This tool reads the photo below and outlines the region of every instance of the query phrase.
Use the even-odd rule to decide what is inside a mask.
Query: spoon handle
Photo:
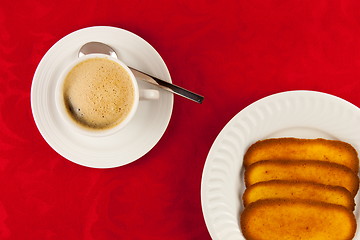
[[[165,81],[152,76],[142,72],[136,69],[129,67],[132,72],[137,79],[140,79],[152,84],[153,84],[165,90],[186,98],[196,102],[201,104],[204,98],[204,97],[190,91],[178,86]]]

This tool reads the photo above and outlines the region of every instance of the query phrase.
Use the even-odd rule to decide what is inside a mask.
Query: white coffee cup
[[[56,106],[61,118],[70,129],[82,134],[95,137],[111,135],[126,127],[132,120],[137,110],[140,99],[153,100],[159,98],[159,91],[152,89],[139,89],[137,81],[130,69],[121,61],[116,58],[103,54],[90,54],[78,58],[64,69],[57,82],[55,96],[55,100]]]

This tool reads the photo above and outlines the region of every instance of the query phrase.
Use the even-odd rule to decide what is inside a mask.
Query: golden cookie
[[[242,232],[247,240],[263,240],[276,239],[297,240],[301,239],[312,240],[351,240],[355,234],[356,228],[356,221],[354,215],[345,207],[338,205],[313,201],[299,200],[286,200],[282,199],[272,200],[260,200],[250,204],[244,210],[241,215],[241,226]]]
[[[350,144],[340,141],[320,139],[308,139],[286,138],[279,138],[275,139],[268,139],[256,142],[248,149],[244,157],[244,166],[247,167],[250,165],[259,161],[268,160],[290,160],[294,161],[299,160],[313,160],[331,162],[343,165],[353,170],[357,174],[359,166],[359,161],[357,152]]]
[[[268,160],[254,163],[247,168],[245,172],[245,183],[247,187],[259,182],[274,180],[280,180],[303,181],[335,186],[340,186],[346,188],[355,197],[359,187],[359,181],[357,175],[355,175],[353,171],[348,168],[338,164],[320,161],[308,161],[274,160]]]
[[[281,180],[270,180],[272,181],[260,182],[252,185],[246,189],[243,195],[243,202],[245,207],[251,203],[259,200],[268,199],[274,199],[278,198],[287,199],[298,199],[320,201],[322,202],[335,204],[344,206],[353,212],[355,204],[353,197],[349,191],[342,187],[336,186],[332,186],[308,182],[291,181]]]

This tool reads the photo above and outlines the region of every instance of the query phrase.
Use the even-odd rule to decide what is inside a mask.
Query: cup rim
[[[139,102],[139,87],[137,81],[135,77],[127,65],[118,59],[108,55],[96,53],[97,54],[88,54],[84,56],[79,57],[64,68],[60,75],[57,79],[55,90],[55,103],[57,110],[60,115],[62,120],[66,123],[67,126],[71,128],[78,133],[92,137],[99,137],[108,136],[114,134],[124,128],[131,121],[135,114],[137,110]],[[91,130],[85,127],[83,127],[70,117],[67,111],[65,106],[62,92],[65,79],[68,73],[78,64],[89,59],[93,59],[94,58],[104,58],[115,62],[125,69],[127,73],[128,73],[133,84],[134,92],[134,99],[133,106],[130,111],[127,115],[125,119],[118,124],[111,128],[105,129],[95,130]]]

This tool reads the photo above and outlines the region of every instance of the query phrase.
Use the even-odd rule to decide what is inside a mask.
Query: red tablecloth
[[[66,0],[61,2],[40,0],[20,0],[16,1],[2,1],[0,8],[0,239],[110,239],[170,239],[175,240],[210,239],[202,214],[200,196],[200,186],[203,167],[209,150],[218,133],[233,116],[249,104],[267,95],[289,90],[314,90],[336,95],[360,107],[360,1],[209,1],[162,1]],[[168,128],[159,143],[147,154],[139,160],[125,166],[106,170],[93,169],[77,165],[58,155],[42,138],[33,120],[30,104],[30,90],[34,72],[39,62],[48,49],[62,37],[78,29],[98,25],[107,25],[126,29],[144,38],[160,53],[168,67],[174,83],[204,95],[205,99],[202,105],[175,96],[173,115]]]

